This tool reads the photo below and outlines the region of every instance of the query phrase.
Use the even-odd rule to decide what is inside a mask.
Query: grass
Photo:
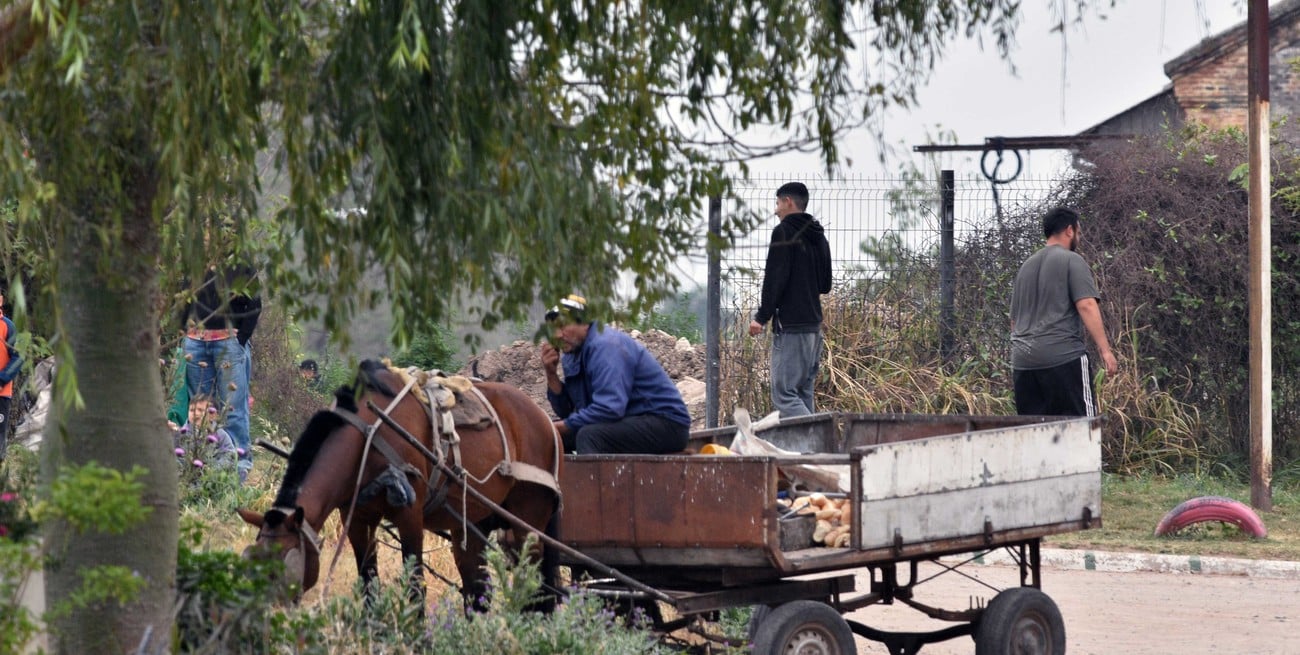
[[[210,549],[229,549],[238,552],[255,540],[258,530],[244,523],[234,512],[234,507],[245,507],[263,512],[272,506],[284,469],[283,461],[264,451],[258,451],[247,485],[207,502],[191,496],[182,510],[182,516],[203,524]],[[320,532],[324,540],[319,584],[303,596],[304,606],[316,606],[333,597],[352,593],[357,577],[354,554],[342,533],[341,521],[337,512],[332,512]],[[426,583],[430,598],[437,598],[448,588],[443,579],[458,580],[450,545],[446,540],[426,531],[424,549],[424,563],[427,568]],[[379,565],[381,579],[386,583],[398,584],[403,571],[399,545],[396,539],[381,530],[379,534]],[[341,543],[343,551],[334,558]]]
[[[1265,539],[1253,539],[1232,525],[1213,522],[1195,524],[1172,536],[1156,537],[1153,530],[1166,512],[1185,500],[1206,495],[1226,496],[1249,504],[1250,492],[1248,484],[1211,477],[1174,476],[1170,477],[1138,476],[1123,477],[1108,474],[1103,477],[1102,528],[1053,536],[1044,545],[1059,548],[1261,559],[1300,561],[1300,488],[1289,486],[1273,490],[1273,511],[1258,513],[1269,531]]]

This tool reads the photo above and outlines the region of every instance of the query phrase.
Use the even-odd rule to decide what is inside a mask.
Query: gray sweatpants
[[[771,393],[773,408],[780,412],[781,419],[814,413],[814,386],[819,368],[823,345],[823,336],[819,331],[806,333],[780,333],[773,336],[771,356]]]

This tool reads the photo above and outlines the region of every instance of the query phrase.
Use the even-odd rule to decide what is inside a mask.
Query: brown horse
[[[404,561],[412,565],[411,596],[422,599],[424,530],[434,531],[449,537],[467,603],[484,595],[481,565],[486,536],[494,529],[511,528],[515,545],[523,542],[524,535],[465,489],[466,484],[538,531],[545,530],[557,507],[561,445],[547,414],[520,390],[500,383],[479,382],[457,396],[462,407],[478,405],[485,410],[474,425],[452,425],[451,411],[432,409],[418,383],[370,359],[362,363],[353,387],[338,390],[334,409],[317,412],[295,444],[273,507],[263,514],[243,509],[237,510],[244,520],[260,529],[249,556],[284,559],[289,581],[297,583],[301,594],[318,582],[322,547],[318,534],[331,511],[339,511],[356,560],[357,570],[369,591],[377,576],[376,527],[385,518],[397,529]],[[423,446],[417,449],[380,415],[381,411]],[[429,455],[447,465],[446,470],[435,465]]]

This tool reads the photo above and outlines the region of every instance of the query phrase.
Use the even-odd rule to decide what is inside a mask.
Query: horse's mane
[[[300,486],[327,437],[335,430],[345,424],[345,420],[331,411],[321,410],[314,415],[295,444],[290,454],[286,471],[274,504],[277,507],[290,508],[296,505]],[[387,366],[375,360],[366,360],[361,363],[359,372],[352,385],[341,386],[335,393],[337,407],[354,413],[358,411],[358,399],[364,390],[373,390],[392,397],[397,394],[380,376],[389,374]]]
[[[322,410],[315,414],[296,442],[289,456],[286,472],[274,503],[275,507],[293,508],[296,504],[299,488],[318,452],[328,436],[336,429],[344,424],[344,419],[329,411]]]

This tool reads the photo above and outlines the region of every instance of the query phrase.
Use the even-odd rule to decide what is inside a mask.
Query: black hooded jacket
[[[770,319],[774,333],[803,333],[819,331],[823,316],[819,295],[831,291],[831,260],[830,249],[821,224],[808,213],[797,212],[788,215],[774,228],[767,256],[760,305],[753,320],[766,325]]]
[[[180,318],[182,329],[191,325],[213,330],[234,328],[240,345],[246,344],[251,337],[259,321],[262,305],[260,297],[233,293],[234,289],[246,285],[257,275],[252,266],[238,265],[227,269],[221,280],[212,269],[206,273],[203,283],[196,292],[194,300],[180,310]]]

